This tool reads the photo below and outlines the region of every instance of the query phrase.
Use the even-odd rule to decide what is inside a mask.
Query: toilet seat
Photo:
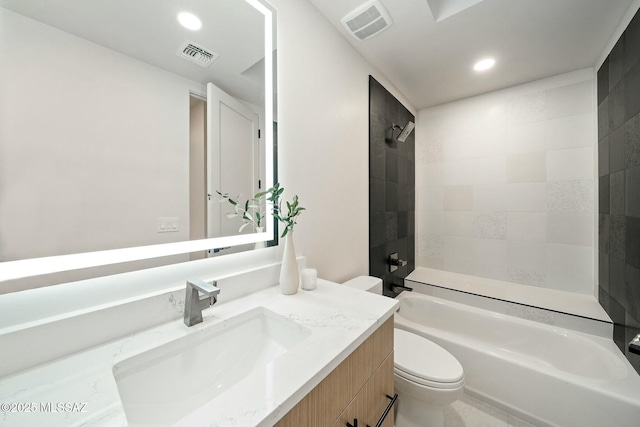
[[[405,330],[394,328],[394,370],[395,374],[409,381],[429,387],[443,389],[452,389],[460,387],[464,384],[464,371],[458,360],[446,350],[440,346],[425,338]]]

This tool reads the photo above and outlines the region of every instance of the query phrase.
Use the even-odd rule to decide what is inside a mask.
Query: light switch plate
[[[179,217],[159,217],[157,220],[157,233],[175,232],[179,232]]]

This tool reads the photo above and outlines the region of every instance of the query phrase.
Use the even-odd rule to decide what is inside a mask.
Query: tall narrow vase
[[[280,287],[282,294],[289,295],[295,294],[298,290],[300,280],[299,275],[293,239],[293,232],[288,232],[284,239],[284,251],[281,268],[280,277]]]

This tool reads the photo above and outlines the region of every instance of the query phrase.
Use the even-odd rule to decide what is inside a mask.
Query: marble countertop
[[[226,303],[216,305],[204,311],[204,323],[188,328],[179,319],[37,367],[11,376],[0,379],[0,426],[128,426],[112,371],[114,364],[158,346],[207,328],[226,322],[238,314],[260,306],[311,330],[310,335],[276,360],[270,367],[274,379],[273,384],[264,384],[261,379],[249,377],[215,398],[189,416],[173,425],[208,426],[270,426],[281,418],[383,323],[392,316],[398,304],[395,300],[333,283],[320,280],[315,291],[301,291],[291,296],[282,295],[278,287],[272,287]]]

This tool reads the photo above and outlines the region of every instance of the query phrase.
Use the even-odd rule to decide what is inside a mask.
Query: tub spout
[[[640,334],[639,334],[634,337],[634,339],[629,343],[628,347],[630,352],[636,354],[640,354]]]
[[[404,291],[413,291],[413,288],[402,285],[394,284],[392,285],[394,289],[396,288],[400,289]]]

